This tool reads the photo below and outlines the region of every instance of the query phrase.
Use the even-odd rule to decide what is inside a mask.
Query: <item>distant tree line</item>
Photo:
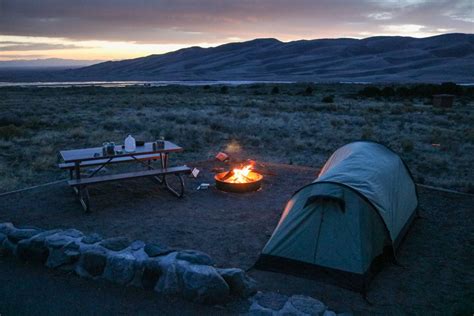
[[[362,97],[375,98],[377,97],[388,98],[392,97],[409,98],[417,97],[422,98],[429,98],[436,94],[450,94],[458,96],[474,96],[474,87],[464,87],[451,82],[447,82],[440,84],[417,84],[405,86],[393,87],[392,86],[380,87],[370,85],[365,87],[358,92],[358,95]]]

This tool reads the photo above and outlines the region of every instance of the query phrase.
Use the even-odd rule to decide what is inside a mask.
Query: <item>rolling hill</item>
[[[68,70],[54,75],[54,80],[237,80],[302,81],[332,82],[337,81],[362,82],[440,82],[451,81],[461,83],[474,82],[474,34],[453,33],[424,38],[378,36],[362,39],[351,39],[347,38],[335,39],[300,40],[286,43],[273,39],[257,39],[245,42],[227,44],[210,48],[192,47],[164,54],[126,60],[105,62],[82,68]]]

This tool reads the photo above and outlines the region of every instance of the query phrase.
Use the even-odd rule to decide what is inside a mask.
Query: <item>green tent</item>
[[[271,237],[265,246],[256,264],[256,268],[306,276],[333,282],[345,287],[365,292],[372,277],[381,267],[385,259],[393,256],[415,215],[418,202],[415,184],[409,171],[399,156],[381,144],[361,141],[348,144],[338,149],[326,163],[315,181],[296,192],[287,204],[279,222]]]

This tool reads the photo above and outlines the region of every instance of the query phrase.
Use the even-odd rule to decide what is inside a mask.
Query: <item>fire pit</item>
[[[235,168],[229,171],[221,172],[215,175],[216,188],[223,191],[241,193],[245,192],[249,192],[258,190],[261,186],[261,182],[263,178],[263,175],[251,169],[254,165],[250,164],[240,168]]]

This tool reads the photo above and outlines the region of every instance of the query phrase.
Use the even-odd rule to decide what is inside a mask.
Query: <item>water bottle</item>
[[[124,142],[125,146],[125,151],[128,152],[134,152],[136,149],[136,142],[134,138],[130,135],[128,135]]]

